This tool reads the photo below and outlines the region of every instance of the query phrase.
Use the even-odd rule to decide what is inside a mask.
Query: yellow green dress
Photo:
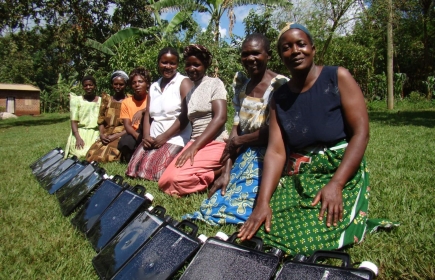
[[[75,146],[76,144],[76,139],[70,130],[70,133],[65,150],[65,158],[74,155],[78,157],[85,157],[87,152],[92,145],[99,137],[98,121],[99,111],[101,103],[101,97],[98,97],[98,102],[91,102],[87,101],[81,96],[79,96],[73,93],[70,93],[70,121],[78,121],[78,131],[85,144],[83,149],[77,150]]]

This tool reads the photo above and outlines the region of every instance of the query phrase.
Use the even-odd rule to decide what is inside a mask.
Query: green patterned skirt
[[[328,250],[337,249],[347,245],[362,241],[366,228],[369,193],[369,177],[364,158],[359,168],[352,179],[346,184],[342,192],[343,198],[343,221],[336,226],[326,227],[326,217],[322,222],[318,220],[321,203],[311,207],[313,199],[319,190],[329,182],[342,161],[347,143],[343,141],[331,148],[316,147],[290,154],[288,158],[288,164],[285,170],[286,176],[282,177],[277,188],[272,197],[270,203],[273,213],[271,230],[268,234],[261,229],[257,234],[263,239],[265,243],[281,249],[287,254],[292,255],[300,253],[309,255],[319,249]]]

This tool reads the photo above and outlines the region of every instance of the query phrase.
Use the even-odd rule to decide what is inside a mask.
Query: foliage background
[[[9,0],[0,2],[0,83],[26,83],[38,86],[42,91],[41,108],[43,112],[61,112],[69,110],[61,91],[70,89],[79,93],[78,81],[86,74],[93,74],[97,79],[100,92],[110,92],[109,76],[114,70],[121,69],[127,72],[140,65],[152,70],[153,79],[157,79],[156,66],[156,55],[161,48],[168,45],[174,46],[180,51],[188,44],[193,42],[203,44],[210,48],[215,58],[209,74],[220,77],[229,89],[235,72],[243,70],[238,60],[241,38],[233,35],[225,40],[216,40],[215,22],[228,15],[231,19],[233,5],[255,2],[260,4],[265,1],[186,1],[185,9],[195,11],[210,13],[211,19],[210,24],[204,32],[191,17],[177,23],[168,30],[168,22],[160,19],[160,14],[170,9],[177,10],[177,3],[172,1],[122,0],[100,0],[96,1],[72,0],[34,1]],[[339,65],[348,68],[360,85],[368,100],[384,100],[386,96],[386,7],[384,1],[372,0],[322,0],[308,1],[292,0],[291,5],[278,0],[279,6],[261,4],[244,19],[245,33],[259,32],[266,34],[271,41],[273,53],[269,68],[287,76],[287,71],[280,62],[276,52],[276,38],[279,30],[285,22],[296,21],[307,25],[314,37],[317,51],[316,59],[319,64]],[[396,98],[402,99],[412,93],[432,99],[435,58],[435,0],[393,0],[394,19],[394,71],[403,76],[402,86],[396,89]],[[122,38],[113,47],[114,55],[110,56],[87,45],[89,39],[102,43],[122,29],[136,27],[148,31],[141,36]],[[217,15],[220,9],[224,9],[228,13]],[[202,3],[201,7],[193,3]],[[184,72],[181,64],[180,71]]]

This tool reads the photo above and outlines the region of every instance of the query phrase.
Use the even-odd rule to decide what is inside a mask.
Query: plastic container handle
[[[155,206],[150,212],[152,214],[160,218],[164,219],[164,216],[166,212],[166,209],[163,207],[159,205]]]
[[[186,227],[191,229],[191,232],[189,233],[184,229],[183,231],[187,234],[193,237],[196,237],[198,230],[198,226],[195,224],[187,220],[184,220],[179,223],[178,223],[176,227],[180,229],[186,228]]]
[[[122,184],[124,179],[123,178],[123,177],[119,175],[115,175],[111,180],[117,184],[120,185]]]
[[[106,170],[103,168],[98,168],[97,171],[97,173],[101,175],[102,177],[105,173],[106,175]]]
[[[253,243],[256,245],[253,247],[255,250],[262,251],[263,247],[263,241],[261,238],[254,236],[252,238],[244,242],[244,246],[248,247],[252,247],[250,246],[246,246],[246,243]],[[228,238],[228,242],[231,243],[235,244],[236,239],[237,241],[237,236],[239,232],[235,232]]]
[[[131,190],[137,194],[141,196],[143,196],[145,194],[146,190],[147,189],[143,186],[141,185],[137,185],[135,186],[131,189]]]
[[[317,250],[319,251],[315,251],[308,259],[307,262],[312,263],[316,263],[316,261],[320,258],[334,259],[338,259],[342,260],[342,267],[347,267],[347,268],[351,267],[351,264],[350,255],[346,253],[342,252],[335,251]]]

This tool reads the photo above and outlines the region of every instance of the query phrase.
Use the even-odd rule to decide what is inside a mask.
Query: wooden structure
[[[23,115],[40,115],[40,89],[36,87],[31,85],[19,84],[8,84],[0,83],[0,106],[3,111],[14,114],[18,116]]]

